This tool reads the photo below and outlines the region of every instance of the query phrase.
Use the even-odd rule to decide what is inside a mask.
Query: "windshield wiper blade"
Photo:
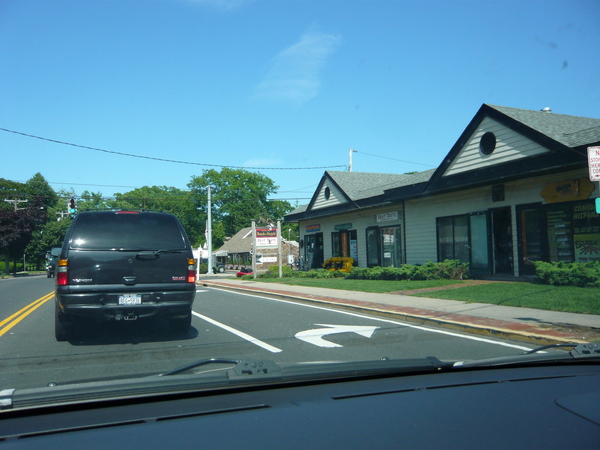
[[[454,362],[453,368],[475,368],[516,365],[525,365],[535,363],[571,362],[584,360],[595,361],[600,361],[600,344],[596,343],[587,343],[583,344],[569,343],[563,344],[555,344],[539,347],[528,351],[522,354],[477,360]],[[568,352],[555,352],[549,353],[543,351],[549,348],[560,348],[562,347],[574,347]]]
[[[237,364],[240,362],[238,360],[223,358],[206,358],[170,371],[158,374],[157,376],[169,376],[181,374],[198,367],[211,364]]]
[[[235,365],[231,368],[228,368],[229,372],[228,373],[229,378],[242,377],[250,375],[270,375],[281,370],[279,366],[272,361],[266,360],[240,360],[225,358],[206,358],[170,371],[159,374],[160,377],[176,375],[182,374],[196,368],[207,365],[214,364],[228,364]]]

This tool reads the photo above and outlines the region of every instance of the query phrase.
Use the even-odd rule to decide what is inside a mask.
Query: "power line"
[[[378,155],[377,155],[355,150],[355,151],[366,155],[387,159],[402,162],[412,164],[425,166],[430,167],[437,167],[437,166],[426,164],[408,161],[389,157]]]
[[[3,128],[0,128],[1,131],[7,132],[41,140],[69,146],[107,153],[144,159],[182,164],[215,167],[251,170],[307,170],[322,169],[346,167],[345,165],[339,165],[315,167],[250,167],[212,164],[183,161],[138,155],[121,152],[113,151],[92,147],[56,140],[7,129]]]

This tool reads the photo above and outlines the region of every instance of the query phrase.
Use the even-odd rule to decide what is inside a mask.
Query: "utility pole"
[[[208,261],[208,274],[212,274],[212,228],[211,193],[211,189],[210,184],[207,188],[208,202],[207,208],[208,212],[207,227],[207,239]]]
[[[357,152],[357,150],[353,150],[351,147],[349,150],[349,160],[348,171],[351,172],[353,171],[353,167],[352,154],[353,153]]]
[[[25,209],[27,208],[18,208],[18,204],[21,203],[26,203],[29,201],[27,200],[22,200],[16,199],[14,200],[4,199],[5,202],[14,204],[14,209],[15,213],[16,211]]]
[[[277,237],[278,259],[278,272],[279,278],[282,278],[283,274],[282,273],[282,249],[281,228],[281,221],[277,219]]]

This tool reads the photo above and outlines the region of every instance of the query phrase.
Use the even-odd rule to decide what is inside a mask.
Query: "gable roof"
[[[360,208],[382,205],[386,203],[509,181],[520,178],[525,174],[536,176],[585,167],[587,163],[587,146],[600,145],[600,119],[582,117],[539,111],[483,104],[444,159],[438,168],[412,174],[384,174],[357,172],[326,171],[323,176],[309,204],[300,206],[285,216],[285,220],[291,222],[349,211]],[[499,130],[498,153],[504,153],[490,157],[479,152],[479,142],[488,128]],[[323,200],[325,188],[336,188],[332,199]],[[516,144],[510,139],[521,141]]]
[[[495,183],[501,183],[520,178],[524,175],[540,175],[585,167],[587,163],[586,147],[600,143],[600,119],[582,117],[483,104],[424,188],[423,194],[429,195]],[[523,140],[522,148],[512,147],[504,141],[504,149],[510,148],[512,152],[508,158],[497,158],[484,155],[478,151],[479,140],[485,129],[490,123],[495,123],[501,129]],[[450,170],[461,157],[471,157],[474,152],[481,161],[480,165],[472,164],[472,169]],[[465,149],[474,143],[478,146],[468,156]]]
[[[326,171],[323,176],[309,204],[300,206],[285,216],[285,221],[295,221],[303,218],[323,216],[361,208],[379,206],[387,201],[385,194],[387,190],[396,188],[420,186],[428,180],[436,169],[431,169],[426,171],[409,174],[388,174],[361,172]],[[324,189],[329,184],[339,190],[345,201],[338,201],[323,205],[318,205],[317,201],[322,194]]]
[[[501,113],[510,118],[570,148],[576,148],[582,146],[587,146],[591,143],[600,142],[600,119],[558,114],[550,112],[529,110],[508,107],[489,105],[483,104],[486,106]]]
[[[241,230],[228,240],[218,251],[226,251],[229,253],[246,253],[250,252],[252,245],[252,227],[246,227]]]

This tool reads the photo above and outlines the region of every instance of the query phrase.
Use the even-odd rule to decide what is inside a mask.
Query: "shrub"
[[[558,262],[550,263],[538,261],[533,263],[535,264],[535,269],[536,281],[545,284],[557,286],[599,287],[600,287],[600,262],[596,261],[585,263],[572,263]]]
[[[377,280],[392,280],[396,281],[405,280],[420,280],[443,279],[463,279],[466,275],[468,268],[468,264],[455,260],[445,260],[444,262],[438,263],[428,262],[424,265],[420,266],[416,265],[403,265],[399,267],[386,267],[358,268],[354,268],[345,278],[352,279]]]
[[[267,271],[257,274],[257,278],[279,278],[279,268],[276,264],[271,266],[269,266]],[[282,277],[293,277],[298,276],[300,272],[295,272],[291,267],[287,266],[282,266]]]

